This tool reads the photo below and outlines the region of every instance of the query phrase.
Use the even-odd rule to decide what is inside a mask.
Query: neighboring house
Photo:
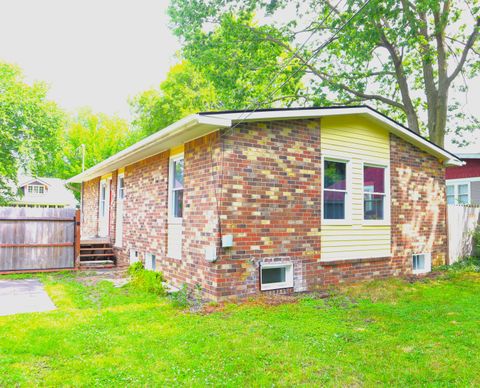
[[[458,154],[458,157],[466,163],[462,166],[456,166],[448,167],[446,171],[447,197],[447,204],[461,204],[480,205],[480,153],[472,153],[470,154]]]
[[[462,164],[455,156],[369,107],[279,109],[247,111],[206,112],[188,116],[124,150],[69,180],[82,183],[82,238],[98,235],[110,239],[115,246],[119,265],[142,260],[148,268],[160,270],[173,285],[200,286],[207,298],[219,300],[270,290],[284,292],[312,290],[341,282],[429,272],[432,264],[444,264],[447,260],[445,166]]]
[[[18,176],[18,188],[13,188],[18,194],[16,198],[7,206],[20,207],[61,208],[74,208],[79,204],[72,192],[65,187],[66,182],[67,181],[55,178],[38,178],[27,176]]]

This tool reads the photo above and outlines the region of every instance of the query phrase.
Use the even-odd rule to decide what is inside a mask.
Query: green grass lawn
[[[156,386],[161,385],[216,386],[369,385],[383,384],[406,385],[480,385],[480,274],[464,272],[449,274],[437,279],[413,283],[398,280],[378,281],[348,288],[329,299],[317,299],[311,296],[300,297],[297,302],[273,306],[255,302],[225,306],[219,311],[209,314],[190,313],[172,306],[169,300],[126,288],[117,289],[105,282],[89,287],[82,285],[74,275],[41,275],[58,309],[53,312],[0,317],[0,386],[64,385],[73,386]]]

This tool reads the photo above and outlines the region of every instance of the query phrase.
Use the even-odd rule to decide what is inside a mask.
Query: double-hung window
[[[323,211],[323,218],[326,220],[345,220],[347,213],[348,190],[347,177],[347,162],[343,161],[328,160],[324,160],[324,168]]]
[[[387,215],[386,214],[386,168],[383,167],[364,165],[363,170],[363,186],[364,220],[385,220]]]
[[[470,190],[468,181],[464,183],[460,183],[447,185],[447,204],[469,204],[470,200],[469,192]]]
[[[172,158],[171,157],[170,166],[170,216],[175,219],[181,219],[183,216],[183,204],[184,182],[184,162],[183,155],[182,155]]]
[[[125,197],[125,187],[124,180],[124,176],[123,174],[118,176],[118,195],[120,200],[123,200]]]

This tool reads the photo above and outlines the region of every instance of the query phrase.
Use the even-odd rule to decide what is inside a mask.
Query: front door
[[[116,215],[115,239],[115,246],[122,247],[123,239],[123,213],[125,193],[124,174],[119,174],[117,182],[117,192]]]
[[[109,222],[110,216],[109,218],[110,202],[110,179],[102,179],[100,183],[99,208],[99,226],[98,235],[101,237],[109,237]]]

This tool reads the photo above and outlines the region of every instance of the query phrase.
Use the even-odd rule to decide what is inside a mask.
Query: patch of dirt
[[[129,278],[126,270],[120,269],[110,269],[106,270],[101,270],[91,271],[84,273],[77,277],[78,281],[87,286],[94,286],[98,283],[102,281],[108,281],[112,283],[116,287],[121,287],[129,282]]]

